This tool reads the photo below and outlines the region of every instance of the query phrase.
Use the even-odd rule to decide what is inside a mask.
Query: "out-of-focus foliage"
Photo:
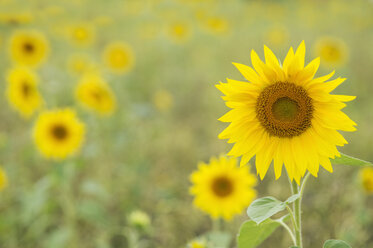
[[[365,0],[288,1],[210,0],[70,0],[58,1],[36,0],[0,0],[0,91],[2,95],[0,115],[0,163],[7,179],[7,186],[0,191],[0,247],[11,248],[108,247],[182,247],[213,228],[209,217],[193,207],[189,191],[189,174],[196,169],[197,161],[208,161],[209,157],[229,150],[230,145],[216,138],[226,125],[216,121],[227,109],[214,85],[226,77],[241,78],[230,62],[249,64],[250,49],[261,50],[265,43],[282,59],[290,46],[297,46],[303,39],[311,49],[306,60],[321,55],[320,75],[326,74],[332,67],[336,69],[336,76],[347,77],[347,82],[335,91],[357,95],[357,99],[344,110],[358,125],[358,132],[343,134],[350,144],[340,150],[372,162],[373,120],[372,80],[373,2]],[[323,241],[330,238],[346,240],[353,247],[369,248],[373,246],[373,197],[365,193],[359,172],[354,168],[335,166],[333,175],[322,170],[317,179],[311,178],[303,200],[305,247],[322,247]],[[79,151],[64,160],[51,160],[43,157],[33,140],[34,126],[39,114],[47,110],[68,108],[75,109],[77,117],[85,126],[85,135]],[[42,98],[43,104],[26,111],[28,118],[24,118],[25,107],[10,96],[9,72],[17,67],[27,68],[38,77],[37,91]],[[99,76],[113,95],[116,107],[102,115],[95,104],[90,105],[75,94],[77,87],[87,74]],[[282,201],[290,194],[285,177],[275,181],[272,171],[257,187],[258,196],[275,195]],[[289,242],[284,230],[279,229],[259,247],[285,247]],[[220,227],[233,234],[237,233],[239,226],[247,217],[243,214]],[[133,224],[134,218],[146,224],[147,228],[139,228]],[[149,217],[149,223],[144,217],[132,211],[141,211]],[[24,97],[29,88],[23,86],[19,88]]]

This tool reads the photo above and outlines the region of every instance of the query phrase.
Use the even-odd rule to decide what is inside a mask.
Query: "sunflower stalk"
[[[292,236],[295,245],[300,248],[303,248],[302,237],[302,232],[301,211],[301,203],[306,183],[311,173],[307,173],[303,180],[301,185],[299,187],[298,184],[294,181],[289,180],[291,185],[292,194],[298,194],[300,195],[298,199],[293,202],[293,210],[291,210],[287,205],[287,208],[290,214],[294,230],[295,237],[295,241]]]

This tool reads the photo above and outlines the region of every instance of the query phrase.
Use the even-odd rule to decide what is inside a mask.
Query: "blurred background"
[[[321,56],[320,76],[336,70],[335,76],[348,78],[335,92],[350,95],[357,95],[357,99],[349,104],[345,111],[358,125],[358,132],[344,134],[349,143],[339,151],[373,162],[373,80],[373,2],[368,0],[266,1],[232,0],[72,0],[57,1],[37,0],[0,0],[0,73],[1,77],[0,142],[0,165],[9,181],[0,193],[0,248],[85,247],[110,248],[131,247],[186,247],[187,243],[211,229],[213,224],[208,216],[194,207],[188,191],[190,173],[196,169],[198,162],[229,151],[231,145],[216,137],[227,125],[216,120],[228,110],[214,85],[227,77],[239,80],[244,79],[230,62],[238,62],[250,65],[249,53],[254,48],[263,59],[263,44],[268,45],[281,60],[291,45],[296,48],[303,39],[306,43],[306,57],[308,62],[316,56]],[[373,248],[373,197],[364,189],[358,168],[334,166],[335,172],[331,174],[322,169],[318,178],[310,178],[303,202],[304,247],[321,247],[324,240],[334,238],[346,240],[354,247]],[[85,139],[79,151],[63,160],[46,159],[38,150],[31,134],[39,113],[43,110],[72,107],[85,125]],[[7,93],[9,72],[19,64],[12,44],[20,32],[31,32],[40,38],[40,61],[28,67],[39,77],[38,88],[44,103],[29,115],[22,114],[22,110]],[[88,107],[76,95],[77,84],[85,74],[98,74],[111,90],[112,108],[107,112]],[[271,168],[269,175],[256,186],[259,197],[273,195],[283,200],[291,193],[285,176],[276,181]],[[290,240],[281,228],[260,247],[289,247]],[[235,235],[240,225],[247,217],[245,212],[224,224],[225,230]],[[120,58],[110,55],[110,49],[119,48]]]

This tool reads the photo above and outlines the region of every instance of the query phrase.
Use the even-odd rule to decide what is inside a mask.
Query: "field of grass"
[[[373,162],[373,69],[373,2],[368,0],[264,1],[234,0],[70,0],[58,1],[36,0],[0,0],[0,103],[0,166],[6,173],[8,185],[0,191],[0,248],[122,248],[170,248],[187,247],[188,242],[214,228],[214,223],[209,216],[193,206],[193,196],[189,194],[190,175],[197,167],[197,163],[228,152],[232,146],[217,136],[228,124],[216,120],[228,111],[215,84],[228,78],[244,80],[231,62],[251,65],[250,53],[253,48],[263,60],[263,45],[267,45],[282,61],[291,45],[296,48],[304,39],[306,46],[306,62],[321,55],[321,63],[317,77],[335,70],[334,78],[343,77],[348,79],[334,92],[358,97],[343,110],[357,125],[357,132],[343,133],[349,144],[338,149],[342,152]],[[366,192],[361,182],[359,167],[335,166],[332,174],[321,168],[318,178],[311,177],[303,199],[304,247],[321,247],[324,240],[334,238],[346,240],[355,248],[373,248],[373,195]],[[11,41],[16,33],[31,30],[45,36],[49,50],[38,65],[23,65],[39,76],[38,88],[44,103],[26,118],[14,105],[7,92],[10,70],[22,65],[12,54]],[[72,108],[86,129],[80,149],[61,159],[55,159],[44,155],[35,143],[33,135],[38,116],[45,110]],[[76,96],[76,86],[86,74],[100,75],[111,90],[115,107],[106,114],[85,106]],[[291,193],[285,175],[276,181],[272,166],[263,181],[259,179],[256,188],[258,197],[273,195],[283,200]],[[115,70],[105,59],[105,48],[117,42],[125,45],[130,57],[123,70]],[[279,229],[259,247],[290,247],[290,241],[284,230]],[[242,213],[220,227],[235,236],[242,222],[249,218],[243,210]],[[323,54],[318,47],[325,45],[330,39],[332,48]],[[134,211],[143,211],[146,215],[134,215]],[[234,237],[229,247],[237,247]],[[251,166],[250,171],[256,174],[255,167]]]

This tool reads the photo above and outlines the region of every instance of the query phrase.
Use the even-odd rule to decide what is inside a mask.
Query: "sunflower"
[[[12,60],[22,65],[31,66],[35,67],[41,64],[46,58],[49,52],[49,44],[43,34],[35,30],[28,30],[26,31],[15,31],[11,38],[10,43],[10,51]]]
[[[40,108],[43,102],[42,98],[37,88],[39,80],[38,76],[32,71],[26,68],[18,67],[11,70],[8,75],[7,79],[8,83],[6,93],[9,103],[12,107],[16,110],[25,118],[29,118],[36,111]]]
[[[70,37],[73,43],[77,45],[83,46],[92,44],[95,38],[95,30],[93,26],[89,24],[85,23],[80,23],[70,27],[69,30]]]
[[[122,74],[128,72],[133,67],[134,63],[134,54],[132,49],[128,44],[121,42],[114,42],[110,44],[104,49],[103,58],[103,59],[107,67],[113,72],[118,74]]]
[[[195,196],[194,205],[206,212],[210,214],[213,218],[217,218],[221,217],[227,220],[231,219],[233,215],[238,214],[246,207],[247,207],[256,196],[256,191],[252,188],[256,183],[256,178],[249,172],[248,167],[240,167],[242,168],[236,167],[237,159],[233,158],[228,158],[224,156],[220,156],[220,158],[211,157],[209,165],[202,162],[200,162],[198,166],[198,171],[192,172],[190,179],[193,184],[189,192]]]
[[[367,193],[373,194],[373,168],[365,167],[367,168],[362,169],[360,173],[360,177],[361,179],[362,185],[364,189]]]
[[[186,23],[180,22],[174,22],[176,23],[172,23],[168,28],[167,33],[171,40],[172,40],[177,43],[181,43],[184,42],[190,38],[191,34],[191,30],[190,26]]]
[[[82,104],[88,108],[96,111],[101,114],[109,114],[113,112],[116,106],[115,103],[115,97],[112,91],[107,83],[99,76],[95,74],[88,74],[83,76],[78,85],[76,89],[76,97]]]
[[[84,124],[77,118],[75,113],[72,109],[66,108],[67,109],[62,109],[50,111],[46,111],[40,114],[34,127],[34,141],[41,154],[48,158],[52,158],[58,160],[63,159],[77,151],[81,146],[84,137],[85,129]]]
[[[320,64],[320,59],[316,58],[304,67],[305,51],[305,45],[303,41],[295,52],[291,47],[282,65],[281,65],[270,49],[264,46],[264,50],[266,63],[262,62],[254,50],[251,54],[251,58],[254,69],[245,65],[234,63],[237,68],[249,82],[245,82],[227,79],[227,83],[218,83],[217,88],[225,94],[223,98],[231,110],[218,120],[231,123],[218,137],[222,139],[229,139],[228,143],[235,143],[228,155],[235,156],[242,156],[240,165],[245,165],[255,154],[257,172],[262,180],[273,160],[276,179],[281,176],[283,163],[290,178],[298,183],[307,170],[317,178],[320,165],[330,172],[334,171],[329,159],[340,155],[336,146],[342,146],[348,143],[338,131],[355,131],[356,123],[340,110],[346,106],[345,102],[353,100],[355,96],[333,95],[329,93],[343,82],[345,78],[338,78],[330,81],[326,81],[333,76],[334,72],[322,77],[313,78]]]
[[[344,41],[334,37],[320,37],[322,38],[318,39],[315,45],[315,50],[316,54],[320,57],[322,62],[326,64],[325,65],[334,67],[343,65],[346,62],[348,58],[348,50],[347,46]]]
[[[82,75],[85,73],[87,73],[92,72],[97,70],[97,66],[94,63],[90,57],[84,54],[74,54],[70,56],[67,62],[67,66],[69,70],[72,74],[78,75]]]
[[[209,17],[205,22],[205,26],[208,31],[215,34],[223,34],[227,32],[229,28],[229,25],[227,19],[219,17]]]
[[[0,167],[0,191],[1,191],[8,186],[8,181],[7,176],[4,170]]]
[[[192,240],[194,241],[190,241],[187,245],[187,248],[206,248],[207,246],[206,247],[206,242],[201,240]]]

